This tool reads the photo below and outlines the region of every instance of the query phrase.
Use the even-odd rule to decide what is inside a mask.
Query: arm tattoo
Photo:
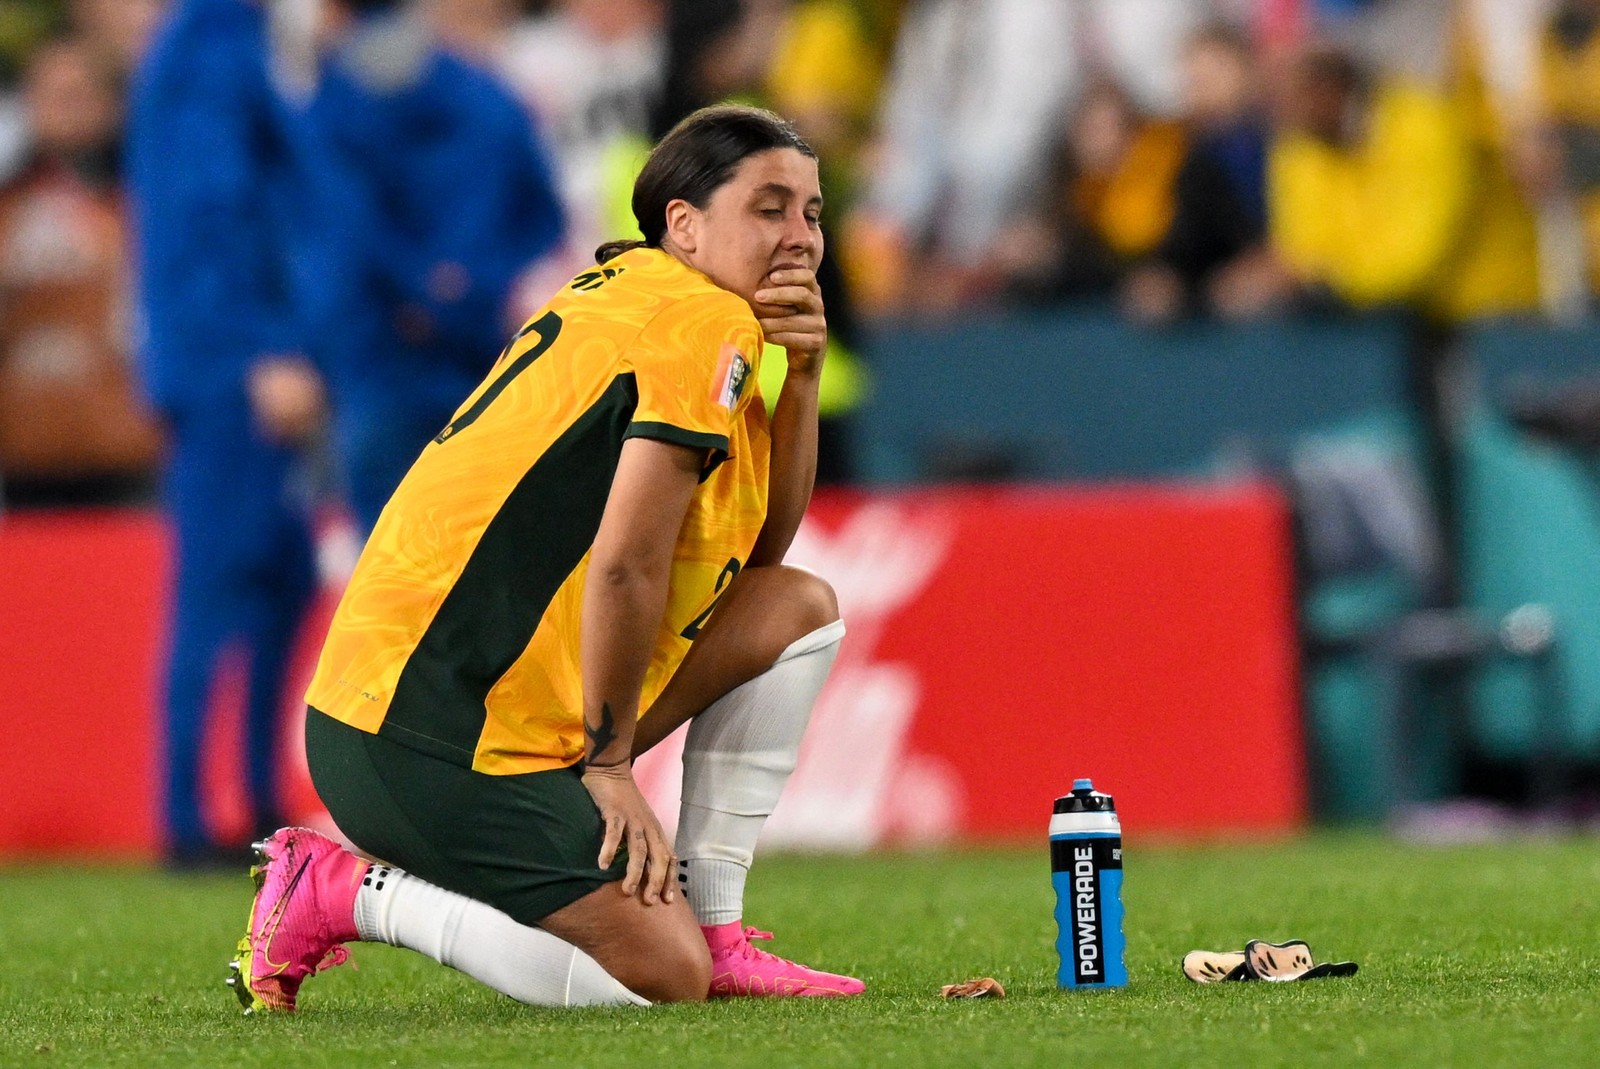
[[[613,712],[607,702],[603,702],[599,726],[594,726],[585,721],[585,731],[590,744],[589,760],[599,757],[603,752],[617,737]]]

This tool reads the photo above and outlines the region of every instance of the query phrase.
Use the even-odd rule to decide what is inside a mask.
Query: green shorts
[[[603,885],[623,878],[626,863],[621,853],[609,870],[596,867],[603,836],[602,820],[577,767],[507,776],[486,775],[426,755],[308,708],[305,749],[313,783],[338,828],[363,851],[434,884],[496,907],[521,923],[531,925]]]

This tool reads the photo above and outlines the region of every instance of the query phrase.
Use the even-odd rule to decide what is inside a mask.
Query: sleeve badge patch
[[[750,377],[751,365],[737,348],[730,344],[724,344],[720,356],[717,373],[715,398],[717,403],[731,411],[736,407]]]

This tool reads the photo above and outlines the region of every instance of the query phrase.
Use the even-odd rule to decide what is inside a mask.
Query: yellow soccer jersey
[[[488,774],[511,774],[571,766],[584,749],[579,617],[588,559],[625,438],[643,436],[706,449],[706,466],[676,545],[667,610],[657,636],[639,707],[646,710],[674,673],[718,596],[746,560],[765,518],[770,437],[755,378],[762,348],[759,326],[746,303],[661,251],[638,248],[579,275],[527,323],[482,383],[419,457],[383,511],[337,609],[306,699],[309,705],[350,725]]]

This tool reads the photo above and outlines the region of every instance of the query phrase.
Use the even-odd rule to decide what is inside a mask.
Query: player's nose
[[[790,213],[782,237],[784,248],[798,252],[806,252],[814,256],[820,245],[820,231],[809,223],[803,212]]]

